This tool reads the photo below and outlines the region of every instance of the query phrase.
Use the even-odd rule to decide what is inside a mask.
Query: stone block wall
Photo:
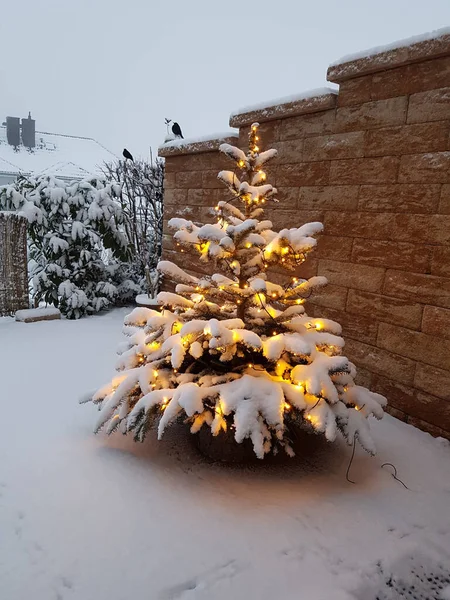
[[[193,263],[193,256],[187,253],[183,254],[175,248],[172,237],[173,233],[167,228],[167,222],[174,217],[182,217],[198,223],[215,222],[215,212],[214,208],[219,201],[229,199],[229,194],[217,177],[218,172],[231,166],[229,160],[218,151],[220,144],[226,142],[237,146],[238,140],[237,136],[226,136],[216,139],[160,149],[160,156],[165,156],[165,172],[163,250],[163,258],[172,261],[193,274],[210,273],[210,265],[203,265],[197,261]],[[172,289],[171,281],[165,281],[165,289]]]
[[[276,229],[318,220],[326,227],[314,255],[300,268],[299,276],[326,275],[330,284],[312,298],[306,310],[313,315],[335,319],[342,324],[346,343],[345,354],[357,365],[359,382],[387,396],[392,414],[434,434],[450,438],[450,35],[444,33],[436,38],[330,66],[327,79],[340,85],[338,93],[332,90],[232,115],[230,125],[239,129],[239,140],[225,140],[245,148],[250,123],[259,121],[263,148],[274,147],[280,152],[268,169],[268,180],[278,188],[280,204],[268,206],[267,214]],[[214,220],[210,208],[227,194],[216,178],[217,171],[230,163],[216,151],[222,140],[175,147],[163,147],[159,153],[166,158],[166,220],[178,214],[200,222]],[[200,267],[173,250],[169,236],[165,236],[164,255],[194,272]]]
[[[25,218],[12,213],[0,211],[0,317],[14,314],[17,310],[29,307],[28,290],[27,251],[27,223]]]

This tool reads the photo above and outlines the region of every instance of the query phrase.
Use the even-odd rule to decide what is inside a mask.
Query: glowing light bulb
[[[323,324],[319,322],[320,323],[316,323],[315,326],[316,330],[321,331],[319,330],[323,329]]]
[[[248,249],[252,247],[252,244],[250,243],[248,243],[244,246]]]
[[[275,297],[276,299],[277,295],[275,292],[271,294],[274,299]]]
[[[249,363],[248,366],[248,368],[253,368],[253,364],[251,363]]]
[[[158,371],[156,370],[153,371],[153,375],[156,379],[158,376]]]
[[[285,402],[284,404],[284,408],[285,410],[289,410],[291,409],[291,405],[289,403]]]
[[[255,145],[254,148],[254,152],[258,152],[259,151],[259,147]]]
[[[242,160],[241,159],[238,163],[238,166],[241,167],[241,168],[245,166],[245,162]]]

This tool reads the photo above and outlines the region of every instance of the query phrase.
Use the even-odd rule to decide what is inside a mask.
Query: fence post
[[[26,218],[11,212],[0,212],[0,316],[12,315],[19,309],[29,308],[27,263],[27,223]]]

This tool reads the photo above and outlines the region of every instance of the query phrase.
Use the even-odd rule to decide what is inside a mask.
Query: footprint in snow
[[[197,591],[207,589],[212,587],[217,583],[222,580],[231,578],[244,569],[245,565],[239,563],[235,560],[230,560],[224,564],[205,573],[170,588],[166,588],[159,596],[160,600],[170,600],[187,599],[188,597],[195,598]]]
[[[64,576],[61,577],[61,582],[63,586],[67,589],[72,589],[73,587],[73,582],[68,578]]]
[[[301,545],[297,546],[285,548],[279,551],[279,554],[289,559],[298,560],[303,560],[305,556],[306,552],[305,546]]]
[[[64,600],[65,596],[65,592],[72,590],[74,586],[73,582],[68,578],[64,576],[58,578],[59,580],[55,587],[55,600]]]

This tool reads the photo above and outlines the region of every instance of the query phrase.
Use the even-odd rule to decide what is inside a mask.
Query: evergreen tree
[[[51,176],[28,178],[22,176],[13,184],[0,189],[0,208],[17,211],[25,215],[28,221],[29,247],[29,268],[32,285],[32,297],[36,306],[42,301],[58,307],[69,318],[78,318],[83,315],[99,311],[115,302],[122,291],[117,281],[117,273],[121,265],[120,259],[126,260],[128,255],[127,240],[120,228],[124,218],[117,198],[121,188],[97,177],[68,184]],[[109,251],[109,261],[104,258],[105,250]],[[121,281],[120,286],[127,288],[126,282]]]
[[[339,324],[331,320],[308,317],[302,304],[314,289],[326,284],[324,277],[305,279],[294,277],[285,285],[270,282],[269,269],[276,265],[293,272],[316,246],[316,236],[323,228],[321,223],[308,223],[300,227],[273,231],[271,222],[263,217],[263,204],[275,200],[277,190],[266,181],[265,164],[277,154],[275,150],[259,151],[258,126],[256,122],[250,129],[248,153],[225,143],[220,148],[235,164],[234,170],[220,172],[219,177],[230,190],[230,200],[218,202],[216,223],[199,226],[183,218],[170,219],[169,226],[176,230],[174,238],[181,251],[194,251],[202,262],[214,261],[220,271],[212,276],[193,276],[169,261],[159,262],[159,272],[178,282],[174,292],[162,292],[157,296],[163,312],[138,307],[125,319],[125,333],[129,339],[121,351],[117,376],[89,399],[101,406],[96,432],[105,426],[108,434],[118,428],[124,432],[133,431],[137,440],[143,440],[153,422],[157,421],[159,438],[168,425],[181,416],[190,423],[192,433],[209,426],[212,436],[231,428],[238,443],[249,437],[259,458],[281,446],[292,455],[288,431],[297,424],[323,434],[332,442],[339,430],[351,445],[357,439],[368,452],[375,452],[367,421],[368,416],[382,417],[386,398],[354,384],[355,368],[342,353],[344,342]]]

